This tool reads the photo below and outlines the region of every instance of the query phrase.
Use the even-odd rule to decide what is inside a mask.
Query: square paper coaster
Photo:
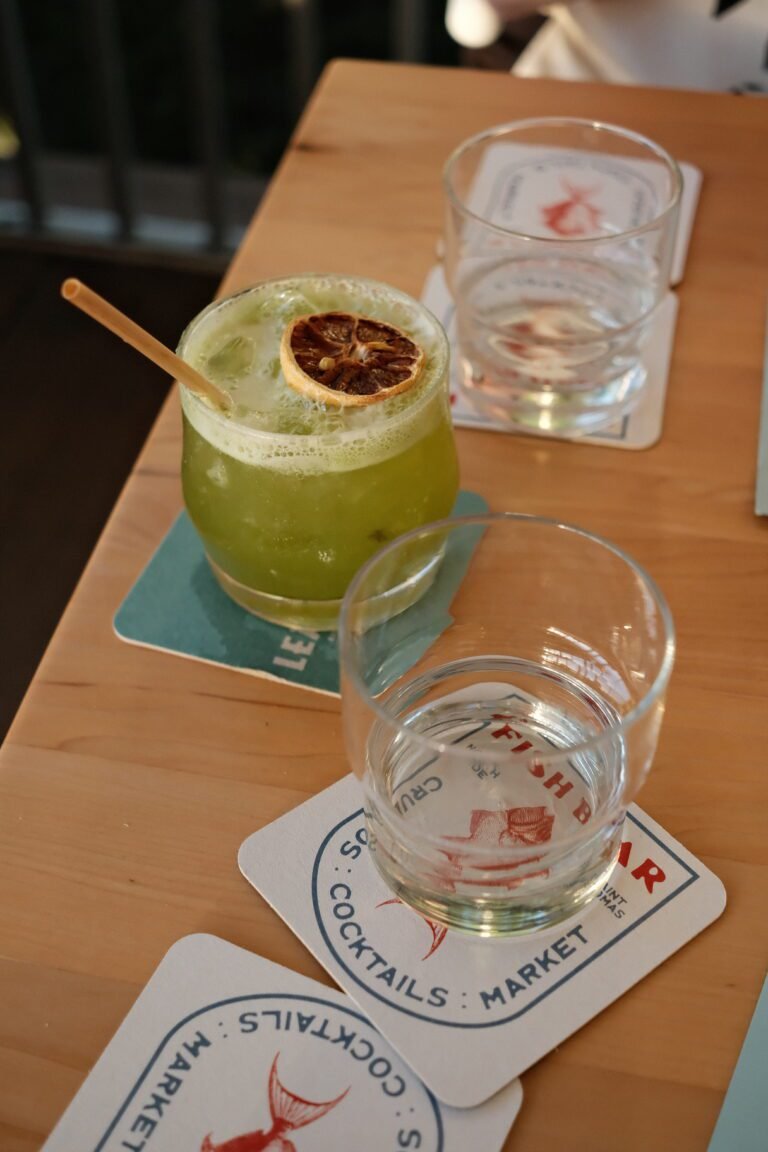
[[[302,1152],[363,1147],[373,1152],[418,1148],[430,1152],[463,1152],[468,1148],[499,1150],[519,1110],[523,1092],[518,1081],[481,1108],[465,1112],[440,1105],[346,996],[211,936],[186,936],[169,951],[45,1145],[44,1152]]]
[[[199,537],[185,512],[180,514],[113,619],[116,634],[127,642],[319,691],[326,694],[339,695],[339,674],[336,632],[299,632],[263,621],[240,608],[223,592],[210,571]],[[455,556],[453,565],[444,567],[440,577],[448,604],[460,584],[471,554],[467,549],[465,554]],[[453,513],[457,516],[480,514],[488,510],[486,501],[476,493],[460,491]]]
[[[484,940],[442,930],[395,900],[367,854],[361,790],[350,775],[246,840],[238,857],[243,874],[365,1012],[436,1096],[457,1108],[479,1105],[615,1000],[720,915],[726,903],[721,882],[642,811],[634,806],[629,810],[619,864],[600,896],[580,915],[552,930],[516,939]],[[435,780],[428,777],[412,790],[412,803],[427,802]],[[285,844],[291,844],[291,868],[285,868]]]
[[[670,292],[660,308],[644,352],[648,376],[644,392],[635,410],[594,435],[578,437],[577,442],[628,449],[642,449],[650,447],[659,440],[662,430],[667,387],[678,309],[678,298]],[[447,285],[442,266],[431,268],[422,293],[422,301],[443,324],[451,344],[451,402],[454,426],[509,433],[509,427],[476,410],[465,396],[460,383],[461,371],[456,339],[455,306]]]

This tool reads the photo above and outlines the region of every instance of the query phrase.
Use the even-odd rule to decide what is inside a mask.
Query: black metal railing
[[[4,161],[0,168],[13,166],[14,180],[0,187],[0,230],[63,236],[84,229],[103,241],[132,245],[163,242],[157,215],[151,228],[146,194],[147,174],[139,160],[119,0],[61,0],[74,11],[69,35],[85,37],[88,82],[97,116],[98,152],[70,176],[69,185],[86,187],[93,173],[99,173],[104,192],[100,211],[86,203],[81,211],[64,213],[56,195],[55,176],[63,160],[46,149],[31,48],[24,26],[22,0],[0,0],[0,47],[6,108],[19,143],[14,160]],[[221,253],[236,243],[238,224],[231,211],[231,168],[228,154],[227,75],[221,59],[220,0],[179,0],[184,35],[178,44],[189,80],[186,113],[193,163],[184,170],[198,206],[193,228],[166,228],[168,247],[199,247]],[[325,61],[324,33],[333,17],[333,0],[261,0],[238,0],[252,14],[255,36],[259,36],[259,20],[265,4],[281,8],[285,38],[274,50],[284,54],[284,100],[292,122],[303,107]],[[378,18],[386,7],[387,41],[379,46],[378,56],[390,59],[429,62],[431,40],[444,5],[438,0],[367,0]],[[246,174],[256,199],[271,172],[261,169]],[[174,213],[166,207],[166,218],[171,225]]]

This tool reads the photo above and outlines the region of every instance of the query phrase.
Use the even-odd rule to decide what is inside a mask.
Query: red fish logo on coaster
[[[548,842],[551,838],[555,816],[544,806],[514,808],[496,811],[473,810],[470,820],[470,831],[468,837],[448,837],[456,843],[498,845],[535,845]],[[432,936],[432,944],[421,960],[425,961],[435,953],[446,938],[447,928],[416,912],[418,918],[427,926]],[[462,874],[460,853],[453,854],[445,852],[448,862],[447,875],[442,875],[441,880],[449,887],[454,887],[457,880],[467,881]],[[531,856],[511,864],[488,865],[487,870],[516,867],[536,861],[538,856]],[[407,906],[401,899],[396,897],[377,903],[377,908],[394,905]],[[501,887],[515,887],[520,881],[506,878],[497,882]],[[535,874],[542,876],[546,874],[544,870]]]
[[[496,810],[472,810],[469,835],[465,837],[445,837],[457,844],[505,847],[519,845],[538,845],[546,843],[551,839],[555,816],[544,805]],[[449,862],[451,885],[460,880],[464,884],[473,882],[463,873],[461,852],[453,853],[443,850]],[[540,857],[533,855],[520,860],[504,861],[486,866],[483,871],[508,870],[537,861]],[[502,887],[515,887],[520,881],[506,877],[496,882]],[[486,877],[478,882],[485,886],[489,883]],[[541,876],[546,875],[546,869],[535,874]]]
[[[578,237],[593,233],[599,229],[601,221],[601,209],[591,200],[599,191],[599,187],[581,187],[572,183],[563,177],[561,183],[567,194],[564,200],[541,207],[541,215],[546,226],[557,235],[565,237]]]
[[[545,806],[535,806],[490,811],[486,810],[473,810],[470,819],[470,831],[468,837],[450,837],[454,842],[499,845],[517,844],[532,845],[541,844],[550,841],[555,817]]]
[[[199,1152],[296,1152],[296,1147],[284,1134],[316,1122],[338,1105],[347,1094],[349,1087],[337,1097],[327,1102],[311,1102],[288,1091],[280,1082],[277,1071],[279,1053],[275,1056],[270,1070],[268,1094],[271,1124],[268,1130],[259,1130],[236,1137],[219,1144],[213,1144],[210,1134],[206,1136]]]
[[[418,913],[417,914],[420,920],[427,926],[431,933],[432,937],[432,943],[429,949],[421,959],[426,960],[435,953],[442,943],[447,934],[447,928]],[[396,897],[391,899],[383,901],[376,905],[377,908],[394,905],[406,906],[400,898]]]

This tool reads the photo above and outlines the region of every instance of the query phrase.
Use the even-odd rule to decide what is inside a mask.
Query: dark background
[[[291,59],[290,14],[281,0],[215,0],[216,51],[223,83],[228,161],[234,169],[256,174],[271,171],[283,150],[297,113],[290,95]],[[189,5],[183,0],[117,0],[115,7],[130,102],[138,158],[183,164],[196,162],[189,112],[193,76],[183,50],[188,36]],[[99,110],[92,99],[91,64],[89,59],[90,5],[82,0],[20,0],[19,11],[29,51],[46,145],[53,150],[98,153],[100,149]],[[390,6],[387,0],[321,0],[315,22],[315,55],[320,62],[336,57],[388,59],[391,53]],[[459,65],[462,51],[450,38],[444,28],[445,0],[430,0],[425,63]]]
[[[77,243],[51,228],[8,228],[0,223],[0,346],[2,417],[0,426],[0,739],[4,734],[167,392],[168,382],[153,366],[58,298],[63,278],[77,275],[173,347],[187,321],[211,299],[229,256],[225,250],[204,252],[111,242]],[[223,109],[221,130],[226,173],[241,176],[240,207],[247,221],[302,109],[295,57],[295,23],[282,0],[215,0],[215,55]],[[13,0],[26,53],[40,137],[41,163],[65,164],[66,190],[88,210],[104,192],[103,121],[94,79],[93,0]],[[132,161],[173,172],[196,185],[195,91],[189,49],[191,0],[115,0],[113,7],[125,74]],[[390,0],[311,0],[316,14],[310,55],[318,69],[333,56],[391,59],[394,52]],[[486,51],[466,52],[451,41],[444,27],[445,0],[430,0],[422,63],[507,69],[539,21],[526,21]],[[14,114],[9,92],[7,35],[0,47],[0,123],[13,128]],[[19,196],[18,155],[0,159],[0,196]],[[182,211],[166,184],[157,212]]]

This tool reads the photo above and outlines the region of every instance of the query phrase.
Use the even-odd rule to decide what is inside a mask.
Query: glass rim
[[[444,192],[450,204],[463,216],[500,235],[532,244],[569,246],[605,245],[643,234],[657,227],[678,208],[682,194],[683,180],[680,166],[667,150],[643,134],[610,122],[587,118],[555,117],[536,117],[506,122],[478,132],[463,141],[450,153],[443,167],[442,178]],[[626,139],[642,146],[654,154],[671,173],[673,184],[669,199],[661,211],[650,221],[610,236],[580,237],[556,237],[536,236],[491,222],[468,207],[453,186],[452,179],[455,168],[460,159],[478,145],[519,130],[542,127],[578,126]]]
[[[363,680],[352,653],[352,630],[349,625],[349,617],[360,587],[379,563],[410,542],[454,528],[505,523],[523,523],[552,528],[576,535],[609,551],[637,575],[651,594],[661,616],[665,632],[663,657],[655,677],[640,701],[624,715],[616,725],[584,741],[552,752],[537,752],[520,760],[526,763],[534,758],[539,764],[556,765],[579,755],[590,753],[607,742],[622,738],[650,709],[665,689],[670,677],[675,658],[676,640],[673,618],[667,602],[659,586],[646,570],[624,550],[600,535],[554,518],[522,513],[487,513],[468,516],[444,518],[405,533],[378,550],[355,574],[344,596],[338,622],[338,640],[341,671],[352,679],[358,692],[378,719],[404,733],[409,741],[426,752],[452,756],[468,762],[481,758],[489,763],[507,763],[503,750],[482,753],[430,738],[406,729],[402,721],[376,700]]]
[[[176,351],[184,359],[183,350],[194,329],[210,315],[240,298],[261,289],[304,280],[319,280],[353,282],[380,289],[409,305],[415,305],[417,310],[425,316],[433,329],[440,358],[435,373],[435,387],[430,388],[411,406],[406,406],[390,415],[374,428],[349,428],[331,432],[315,433],[280,433],[249,426],[210,404],[207,400],[178,381],[183,402],[187,402],[214,422],[222,430],[234,431],[253,442],[267,443],[271,446],[306,444],[337,446],[357,437],[383,431],[391,423],[406,415],[412,417],[420,406],[431,398],[441,377],[445,376],[447,389],[447,367],[450,361],[450,347],[444,327],[434,313],[418,299],[403,290],[374,278],[342,273],[302,272],[262,279],[236,291],[215,298],[188,321],[178,340]]]

